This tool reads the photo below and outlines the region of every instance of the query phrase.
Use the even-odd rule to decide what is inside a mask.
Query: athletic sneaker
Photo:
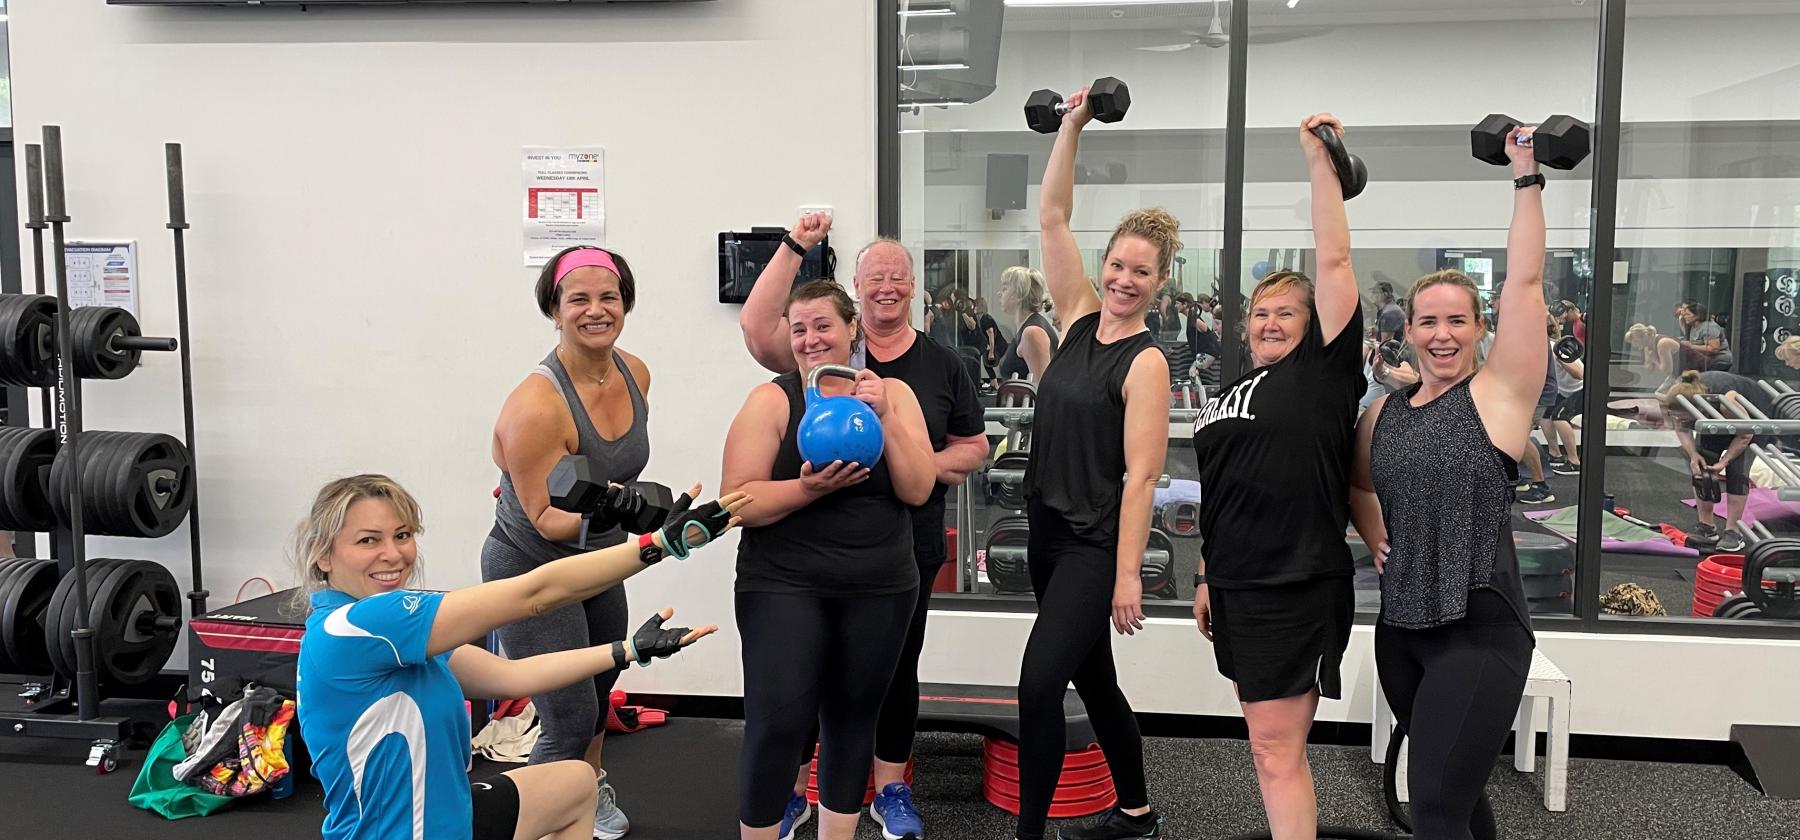
[[[1582,469],[1580,464],[1564,460],[1557,462],[1553,462],[1552,467],[1553,472],[1558,475],[1581,475]]]
[[[810,819],[812,815],[812,809],[805,796],[795,792],[790,798],[778,830],[778,840],[792,840],[796,829]]]
[[[1719,552],[1740,552],[1746,547],[1746,540],[1734,530],[1727,530],[1721,533],[1714,547]]]
[[[617,808],[616,793],[607,780],[607,771],[601,771],[598,778],[598,798],[593,825],[593,837],[597,840],[618,840],[626,835],[630,827],[628,818]]]
[[[1058,840],[1125,840],[1129,838],[1161,838],[1162,817],[1153,810],[1141,816],[1131,816],[1116,807],[1109,810],[1098,820],[1090,824],[1059,829]]]
[[[1531,486],[1527,491],[1517,493],[1515,500],[1520,503],[1531,505],[1545,504],[1556,500],[1547,483],[1540,483]]]
[[[894,782],[887,785],[876,795],[870,807],[870,812],[886,840],[923,840],[924,832],[921,820],[914,806],[910,787],[903,782]]]

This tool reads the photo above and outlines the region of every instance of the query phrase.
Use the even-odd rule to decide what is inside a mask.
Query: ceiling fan
[[[1204,32],[1190,30],[1183,33],[1190,39],[1179,43],[1139,47],[1138,49],[1148,51],[1170,52],[1187,50],[1198,44],[1217,49],[1228,46],[1232,37],[1225,30],[1220,14],[1219,0],[1214,0],[1212,19]],[[1307,27],[1303,28],[1287,28],[1277,31],[1251,34],[1250,43],[1267,44],[1286,42],[1314,36],[1328,31],[1330,27]]]

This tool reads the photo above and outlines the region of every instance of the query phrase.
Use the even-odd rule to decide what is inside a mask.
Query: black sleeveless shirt
[[[1328,345],[1315,315],[1297,346],[1278,362],[1252,370],[1225,386],[1205,404],[1195,422],[1193,438],[1201,487],[1199,522],[1208,583],[1223,588],[1257,587],[1353,575],[1353,562],[1345,537],[1349,516],[1349,479],[1357,404],[1367,385],[1361,369],[1363,318],[1361,306]]]
[[[1059,336],[1051,323],[1042,313],[1033,313],[1022,322],[997,370],[1000,378],[1028,378],[1030,373],[1028,363],[1020,354],[1023,341],[1023,332],[1027,327],[1036,326],[1042,329],[1047,335],[1050,354],[1053,360],[1059,346]]]
[[[799,594],[827,597],[857,597],[898,594],[918,587],[911,530],[912,510],[894,494],[885,456],[865,481],[821,497],[769,525],[744,528],[739,543],[735,591]],[[801,374],[792,371],[774,379],[788,397],[789,418],[769,479],[779,481],[799,478],[802,460],[796,445],[797,429],[805,408]]]
[[[1116,545],[1125,471],[1123,387],[1131,365],[1142,351],[1158,346],[1153,333],[1147,330],[1106,344],[1096,338],[1100,315],[1097,311],[1074,322],[1038,385],[1031,451],[1023,485],[1027,498],[1039,500],[1067,520],[1076,534],[1094,544],[1109,547]]]
[[[1409,629],[1437,627],[1470,617],[1477,623],[1490,623],[1492,616],[1470,612],[1470,593],[1486,588],[1503,597],[1513,614],[1501,617],[1531,626],[1511,529],[1514,486],[1518,476],[1517,462],[1493,444],[1474,404],[1469,377],[1425,405],[1410,404],[1420,385],[1388,397],[1373,429],[1370,471],[1387,529],[1390,551],[1381,580],[1383,623]]]

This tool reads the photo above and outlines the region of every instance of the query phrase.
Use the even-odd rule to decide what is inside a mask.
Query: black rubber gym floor
[[[1577,759],[1571,760],[1569,812],[1555,815],[1543,810],[1540,776],[1513,772],[1507,758],[1497,762],[1490,789],[1504,837],[1519,840],[1530,838],[1733,838],[1737,840],[1792,838],[1800,821],[1800,802],[1765,799],[1726,767]],[[287,801],[253,800],[210,817],[169,823],[124,801],[138,768],[137,753],[114,775],[97,777],[79,763],[85,749],[75,743],[0,737],[0,823],[7,838],[68,838],[317,837],[323,814],[319,787],[308,778]],[[633,820],[632,840],[699,840],[734,836],[737,768],[741,722],[679,718],[666,727],[608,740],[608,761],[622,805]],[[1242,740],[1151,738],[1145,747],[1153,799],[1164,813],[1169,840],[1216,838],[1259,828],[1261,812],[1247,745]],[[979,736],[935,733],[922,735],[917,752],[916,789],[930,835],[945,840],[1002,840],[1011,836],[1012,818],[982,800]],[[1367,747],[1316,746],[1310,750],[1324,822],[1371,827],[1384,826],[1379,767],[1368,762]],[[504,766],[477,762],[477,776],[504,770]],[[880,837],[867,819],[858,840]],[[810,825],[798,837],[816,837]]]

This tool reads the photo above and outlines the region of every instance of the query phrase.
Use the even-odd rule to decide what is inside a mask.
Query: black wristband
[[[1206,584],[1206,576],[1202,573],[1197,573],[1194,577],[1194,586],[1197,588]]]
[[[802,258],[806,257],[807,249],[801,246],[797,241],[792,238],[791,234],[784,234],[781,242]]]
[[[1541,173],[1534,173],[1534,174],[1521,177],[1513,180],[1515,190],[1522,189],[1532,186],[1537,186],[1541,189],[1546,187],[1547,183],[1545,176]]]
[[[615,661],[615,670],[625,670],[630,666],[631,662],[627,654],[624,641],[614,641],[611,646],[611,651]]]

